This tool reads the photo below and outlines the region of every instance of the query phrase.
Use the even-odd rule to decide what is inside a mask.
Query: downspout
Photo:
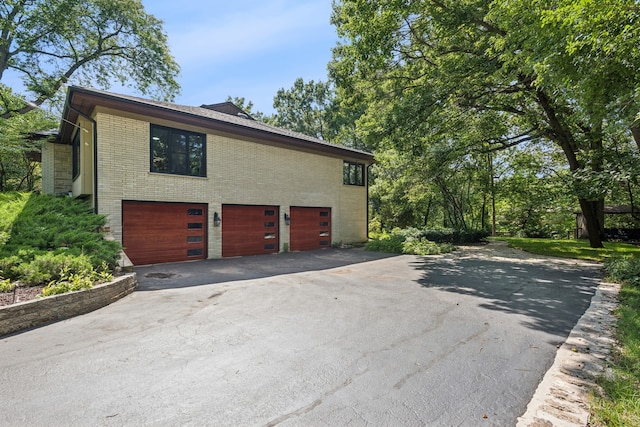
[[[66,103],[68,108],[92,123],[93,131],[93,193],[93,209],[94,213],[98,214],[98,175],[97,171],[98,167],[97,146],[97,122],[92,118],[74,107],[70,103],[70,97],[67,97],[67,101]]]

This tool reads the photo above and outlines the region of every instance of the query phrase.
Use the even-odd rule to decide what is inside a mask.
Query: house
[[[329,247],[333,244],[361,242],[367,240],[367,170],[374,160],[371,154],[341,146],[256,121],[233,104],[227,103],[189,107],[76,86],[69,87],[57,141],[46,144],[42,151],[43,191],[54,194],[67,194],[87,200],[96,212],[108,216],[107,226],[114,238],[122,243],[129,258],[136,265],[189,260],[308,250]]]

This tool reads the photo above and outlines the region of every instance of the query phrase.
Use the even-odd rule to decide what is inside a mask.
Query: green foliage
[[[605,260],[605,269],[607,273],[607,279],[619,283],[623,283],[634,286],[640,287],[640,258],[634,258],[627,256],[615,256],[617,257],[612,257]]]
[[[2,279],[0,276],[0,292],[10,292],[14,290],[15,286],[16,285],[9,280],[11,279]]]
[[[0,191],[32,191],[40,189],[41,172],[40,163],[33,158],[41,151],[41,141],[32,136],[38,131],[49,130],[57,127],[57,122],[52,115],[40,110],[35,110],[8,118],[0,118]],[[5,104],[17,104],[22,101],[12,93],[10,89],[0,84],[0,100],[4,99]],[[0,101],[0,113],[2,112],[2,106]],[[12,98],[17,102],[11,102]]]
[[[169,100],[177,93],[179,86],[175,79],[180,68],[170,54],[166,35],[163,31],[161,21],[146,12],[141,0],[35,0],[3,2],[3,11],[0,15],[0,26],[3,30],[0,36],[0,79],[8,68],[19,74],[26,88],[33,96],[32,104],[39,105],[57,95],[62,87],[70,81],[107,88],[114,80],[125,86],[133,85],[142,93]],[[18,105],[0,105],[0,115],[7,117],[15,113],[19,114],[34,108],[22,102]]]
[[[572,258],[597,261],[602,262],[609,257],[622,256],[627,256],[636,259],[640,259],[640,247],[633,245],[621,243],[605,242],[604,248],[591,248],[588,241],[584,240],[549,239],[527,238],[505,238],[501,237],[491,239],[504,241],[508,242],[509,246],[515,248],[536,254],[566,258]]]
[[[457,228],[485,228],[488,202],[496,193],[491,163],[481,156],[512,148],[531,153],[542,144],[550,153],[564,155],[563,168],[574,173],[559,186],[555,179],[544,180],[565,194],[581,200],[593,246],[598,246],[602,222],[593,212],[611,190],[605,187],[614,181],[637,187],[638,169],[609,161],[617,155],[627,157],[632,141],[628,127],[640,110],[640,73],[640,55],[637,48],[638,9],[635,0],[606,2],[562,0],[546,1],[515,0],[444,2],[415,2],[342,0],[335,2],[332,20],[343,42],[334,49],[330,73],[336,84],[340,105],[363,106],[363,113],[356,123],[364,140],[377,146],[379,156],[396,151],[403,164],[403,179],[397,182],[381,173],[386,185],[372,200],[384,209],[384,196],[393,195],[390,201],[417,226],[417,219],[424,216],[427,227],[432,205],[420,206],[409,196],[411,188],[419,187],[418,193],[432,195],[445,226]],[[544,209],[535,203],[535,196],[551,194],[535,182],[534,176],[554,178],[553,174],[542,171],[517,176],[523,197],[513,203],[520,213],[516,218],[525,234],[547,234],[547,228],[559,232],[554,223],[545,226]],[[595,185],[573,185],[586,178]],[[386,212],[380,216],[380,223],[393,217]],[[623,178],[610,179],[611,171]],[[532,217],[532,206],[541,211]],[[508,209],[511,202],[507,195],[504,199]],[[588,178],[581,171],[594,171]],[[567,206],[564,200],[553,208]],[[539,223],[529,228],[527,222]],[[544,149],[535,153],[543,157]],[[558,217],[554,222],[566,222]]]
[[[28,286],[34,286],[60,280],[63,275],[68,274],[75,274],[85,276],[91,272],[93,268],[89,258],[85,255],[74,256],[63,253],[47,252],[41,255],[36,255],[32,261],[22,263],[12,269],[12,275]]]
[[[116,265],[121,247],[117,242],[105,240],[98,230],[106,221],[104,216],[93,214],[89,206],[82,201],[64,197],[22,193],[0,193],[0,205],[7,215],[0,217],[0,233],[9,236],[0,247],[0,276],[10,280],[32,286],[60,280],[63,274],[91,276],[92,272],[112,270]]]
[[[405,229],[396,229],[389,233],[385,233],[373,234],[371,239],[366,243],[366,250],[393,253],[399,253],[421,255],[432,255],[450,252],[456,249],[453,243],[466,243],[477,242],[486,236],[486,232],[476,231],[463,232],[451,230],[422,230],[415,228],[409,228]]]
[[[638,390],[640,389],[640,258],[616,257],[606,262],[606,270],[608,278],[622,283],[622,288],[618,295],[619,304],[616,313],[617,318],[616,337],[618,344],[613,350],[613,359],[610,366],[612,374],[599,378],[598,382],[604,393],[596,393],[593,400],[591,419],[592,425],[622,426],[640,425],[640,398]]]
[[[92,288],[96,284],[107,282],[113,280],[113,276],[108,270],[105,263],[97,271],[92,268],[78,272],[74,272],[72,268],[65,267],[61,270],[58,278],[50,282],[47,286],[42,289],[42,296],[48,296],[62,294],[69,292]]]
[[[330,84],[320,81],[316,83],[312,80],[305,83],[302,78],[297,78],[291,88],[287,90],[280,88],[274,98],[273,106],[277,112],[268,120],[271,124],[298,132],[331,142],[337,132],[332,128],[330,117],[334,95]]]

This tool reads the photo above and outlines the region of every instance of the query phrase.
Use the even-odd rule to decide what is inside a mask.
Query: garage
[[[249,205],[222,205],[222,256],[227,257],[266,254],[279,252],[279,208],[275,206]]]
[[[122,206],[123,228],[123,245],[126,253],[134,265],[140,265],[189,260],[202,259],[207,258],[207,204],[149,202],[129,201],[123,201]]]
[[[290,207],[290,247],[292,251],[301,251],[331,247],[331,208],[299,207]]]

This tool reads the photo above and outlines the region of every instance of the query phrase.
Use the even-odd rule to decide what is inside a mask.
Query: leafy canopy
[[[115,81],[125,86],[133,86],[142,93],[165,99],[172,99],[180,88],[175,79],[179,71],[179,66],[171,56],[161,21],[146,12],[140,0],[5,0],[0,5],[0,83],[8,70],[18,74],[32,99],[29,104],[15,105],[15,100],[3,98],[0,113],[4,118],[17,113],[23,113],[51,99],[70,81],[82,84],[106,88]]]

